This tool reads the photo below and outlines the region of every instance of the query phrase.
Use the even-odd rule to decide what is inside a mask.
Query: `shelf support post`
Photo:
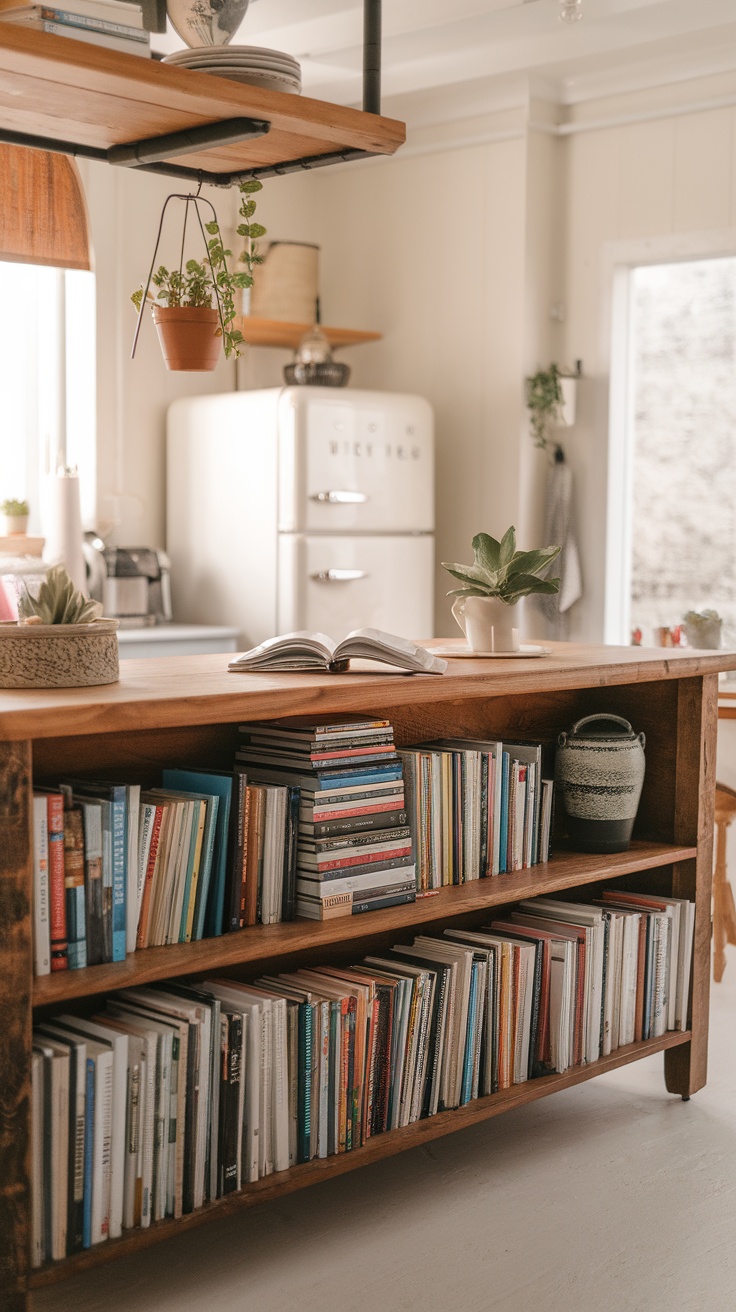
[[[32,851],[31,801],[32,789],[30,742],[4,742],[0,744],[0,964],[0,996],[3,1000],[3,1019],[0,1031],[0,1303],[3,1312],[25,1312],[27,1305],[26,1280],[29,1264],[30,1242],[30,1184],[32,977],[33,971],[31,921]]]
[[[381,90],[382,0],[364,0],[363,65],[363,112],[381,115]]]
[[[710,980],[711,936],[711,905],[718,698],[718,675],[708,675],[702,678],[680,679],[678,683],[676,738],[674,842],[697,846],[697,858],[677,863],[673,869],[672,895],[696,901],[691,997],[691,1042],[665,1052],[665,1081],[668,1092],[688,1098],[706,1084]]]

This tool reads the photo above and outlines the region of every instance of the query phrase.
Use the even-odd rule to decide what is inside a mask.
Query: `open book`
[[[335,673],[348,671],[350,658],[377,661],[409,672],[443,674],[448,663],[408,640],[376,629],[366,628],[353,631],[341,642],[336,644],[325,634],[300,631],[269,639],[229,663],[228,670],[246,672],[324,670]]]

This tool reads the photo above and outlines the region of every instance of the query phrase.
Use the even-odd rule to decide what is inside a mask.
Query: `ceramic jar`
[[[555,771],[557,789],[565,809],[568,835],[573,849],[594,853],[613,853],[627,850],[629,845],[638,808],[645,772],[645,737],[643,733],[636,734],[629,722],[619,716],[602,713],[587,716],[576,722],[570,731],[559,735]]]

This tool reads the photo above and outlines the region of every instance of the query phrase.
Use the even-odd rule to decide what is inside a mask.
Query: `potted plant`
[[[463,585],[449,591],[448,595],[456,597],[452,607],[452,614],[465,634],[471,650],[480,652],[519,651],[519,623],[515,607],[521,598],[530,594],[555,594],[559,589],[560,579],[541,577],[560,553],[559,545],[523,552],[516,550],[515,528],[511,526],[500,541],[485,533],[479,533],[472,540],[474,563],[470,565],[443,562],[441,566]]]
[[[526,380],[526,402],[530,417],[530,423],[535,446],[543,450],[552,445],[551,429],[572,426],[575,421],[577,379],[580,375],[581,366],[579,361],[575,373],[563,373],[554,362],[546,369],[540,369]]]
[[[0,504],[0,513],[4,519],[4,531],[5,535],[25,534],[27,530],[29,511],[28,501],[9,498]]]
[[[200,196],[169,196],[165,202],[147,285],[138,289],[131,298],[139,314],[132,355],[136,348],[145,302],[150,304],[166,366],[171,371],[211,371],[216,368],[223,345],[227,358],[240,356],[240,346],[244,341],[242,333],[233,326],[236,314],[235,292],[253,286],[253,268],[261,261],[256,242],[267,230],[253,219],[256,207],[255,195],[263,185],[255,179],[239,183],[240,197],[238,235],[246,240],[240,259],[245,269],[231,273],[227,263],[233,252],[225,248],[214,208]],[[182,261],[178,269],[170,270],[163,265],[153,272],[166,209],[170,200],[182,200],[186,203],[182,239]],[[189,205],[194,207],[206,250],[201,262],[194,259],[183,260]],[[200,214],[199,205],[208,206],[213,217],[205,224]]]
[[[720,649],[721,642],[722,619],[716,610],[706,609],[700,612],[691,609],[683,616],[683,623],[688,646],[701,649]]]
[[[51,688],[93,686],[115,682],[119,677],[118,620],[101,617],[102,603],[88,600],[74,585],[65,568],[60,565],[50,569],[35,598],[26,588],[18,603],[18,621],[0,623],[0,688]]]

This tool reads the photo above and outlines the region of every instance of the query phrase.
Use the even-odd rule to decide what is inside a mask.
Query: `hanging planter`
[[[251,220],[257,206],[253,195],[263,187],[256,179],[239,183],[241,200],[237,233],[246,240],[241,259],[246,271],[231,273],[226,262],[233,254],[224,247],[216,213],[211,203],[199,194],[171,194],[164,202],[147,282],[131,298],[138,311],[132,354],[134,358],[146,304],[150,305],[166,366],[170,371],[209,372],[217,367],[223,346],[226,358],[239,356],[244,335],[233,326],[236,313],[235,292],[252,286],[254,268],[262,259],[254,242],[267,230]],[[171,201],[183,201],[184,209],[179,268],[170,271],[165,265],[155,266],[167,209]],[[201,262],[194,259],[183,262],[190,206],[194,213],[201,235],[205,253]]]

